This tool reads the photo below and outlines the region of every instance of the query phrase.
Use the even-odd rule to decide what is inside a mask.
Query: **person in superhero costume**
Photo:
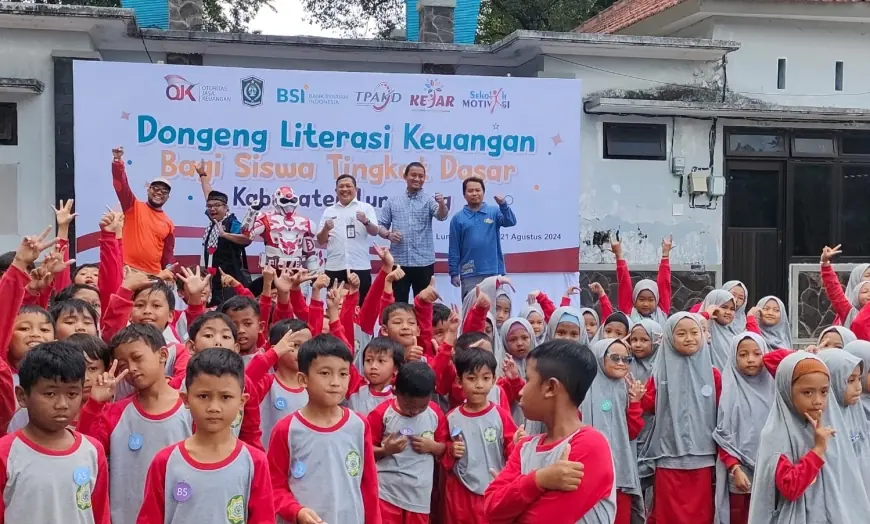
[[[320,266],[311,220],[296,213],[299,202],[299,198],[290,187],[283,186],[276,190],[271,201],[272,207],[266,209],[263,202],[250,208],[242,224],[242,233],[253,239],[261,237],[266,248],[260,258],[261,268],[270,265],[278,269],[307,269],[312,272]]]

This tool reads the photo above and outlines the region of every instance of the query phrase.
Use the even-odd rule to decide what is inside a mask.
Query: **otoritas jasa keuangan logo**
[[[231,97],[226,86],[222,85],[211,85],[197,84],[190,81],[180,75],[166,75],[164,78],[167,84],[165,91],[166,98],[171,101],[192,102],[231,102]]]
[[[445,95],[443,92],[443,87],[439,80],[434,79],[427,82],[424,86],[425,90],[425,94],[414,94],[410,95],[410,106],[416,110],[423,110],[446,111],[454,107],[455,97],[451,95]]]

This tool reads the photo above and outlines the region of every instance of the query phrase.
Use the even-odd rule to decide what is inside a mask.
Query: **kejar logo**
[[[250,107],[253,107],[261,105],[263,101],[263,97],[264,81],[257,77],[251,76],[241,80],[241,88],[243,104]]]
[[[410,105],[418,110],[449,111],[454,105],[455,97],[450,95],[443,94],[443,87],[438,79],[433,79],[425,83],[424,87],[425,93],[421,94],[414,94],[410,95]]]
[[[471,91],[468,97],[462,101],[463,107],[481,110],[486,110],[490,113],[494,113],[498,109],[510,110],[510,101],[503,88],[488,90],[479,90]]]
[[[390,85],[385,82],[381,82],[371,91],[360,91],[356,92],[356,104],[362,106],[371,106],[376,112],[380,112],[386,109],[389,104],[394,103],[399,103],[402,99],[402,95],[392,89]]]
[[[196,84],[191,82],[179,75],[168,75],[163,78],[168,83],[165,91],[167,99],[175,101],[191,101],[196,102],[199,91]]]

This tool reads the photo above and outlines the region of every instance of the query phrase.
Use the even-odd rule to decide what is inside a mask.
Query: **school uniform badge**
[[[434,439],[434,433],[431,431],[426,431],[421,434],[422,439],[423,438],[428,439]]]
[[[489,427],[484,430],[483,435],[485,441],[491,443],[496,442],[497,438],[497,430],[493,427]]]
[[[226,506],[227,520],[230,524],[244,524],[245,520],[245,503],[243,495],[236,495],[229,499]]]
[[[361,472],[361,455],[355,450],[351,450],[347,455],[345,461],[346,468],[349,475],[353,477],[359,476]]]
[[[88,484],[81,485],[77,488],[75,496],[76,504],[79,510],[87,510],[92,507],[91,498],[91,490],[90,483],[86,483]]]

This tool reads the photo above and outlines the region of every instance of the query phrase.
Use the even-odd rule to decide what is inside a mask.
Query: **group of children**
[[[387,249],[375,246],[382,266],[360,305],[358,275],[348,272],[346,284],[332,285],[324,274],[265,269],[259,298],[231,278],[198,267],[171,269],[152,277],[121,265],[121,213],[107,212],[101,220],[100,264],[71,267],[65,235],[73,216],[71,201],[57,207],[58,238],[25,237],[16,252],[0,257],[0,348],[6,350],[0,361],[0,467],[5,475],[0,522],[165,523],[193,522],[334,524],[499,523],[608,523],[707,524],[857,522],[870,511],[870,345],[848,330],[870,318],[870,269],[863,267],[847,292],[852,308],[807,351],[793,352],[786,310],[778,297],[765,297],[746,312],[747,287],[735,280],[712,292],[693,311],[670,314],[670,240],[663,241],[658,280],[633,283],[618,241],[611,246],[617,260],[618,312],[613,309],[601,285],[592,284],[600,310],[570,307],[571,287],[558,308],[543,292],[531,291],[521,305],[508,277],[488,277],[457,308],[443,305],[433,283],[408,304],[393,302],[392,286],[404,274]],[[213,277],[237,295],[209,309]],[[822,271],[835,253],[826,248]]]

